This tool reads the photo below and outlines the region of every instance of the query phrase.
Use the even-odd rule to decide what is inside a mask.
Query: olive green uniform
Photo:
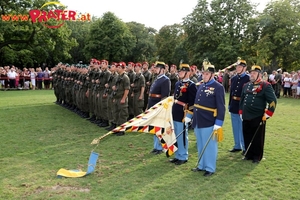
[[[144,103],[144,99],[139,99],[141,92],[142,87],[145,88],[145,80],[144,76],[140,73],[137,73],[134,80],[133,81],[132,93],[133,95],[133,113],[135,117],[143,112]],[[142,95],[143,97],[144,95],[144,94]]]

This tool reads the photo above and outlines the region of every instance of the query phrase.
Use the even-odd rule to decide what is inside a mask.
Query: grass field
[[[267,121],[267,129],[264,158],[259,164],[254,164],[249,161],[242,161],[241,153],[229,153],[228,150],[232,148],[233,140],[230,117],[227,112],[224,127],[225,140],[219,144],[219,150],[216,173],[210,177],[205,177],[200,173],[194,173],[189,170],[196,166],[197,156],[194,133],[190,130],[189,153],[189,160],[187,164],[177,166],[168,162],[168,158],[163,154],[156,156],[149,153],[152,148],[153,135],[145,133],[127,133],[124,137],[109,136],[104,139],[94,151],[100,154],[95,172],[83,178],[56,178],[56,172],[61,168],[86,170],[88,159],[91,151],[95,146],[90,144],[94,138],[104,135],[107,131],[81,118],[76,114],[54,103],[55,98],[52,91],[38,90],[36,91],[0,91],[0,117],[1,121],[0,136],[1,145],[0,158],[0,199],[139,199],[222,199],[243,200],[264,199],[269,200],[300,199],[299,186],[300,166],[299,100],[280,98],[274,116]]]

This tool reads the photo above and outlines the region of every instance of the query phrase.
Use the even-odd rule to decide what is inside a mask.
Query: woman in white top
[[[37,75],[34,68],[31,68],[30,71],[30,77],[32,86],[32,90],[35,90],[36,84],[36,75]]]
[[[283,95],[284,97],[288,97],[291,96],[291,78],[289,73],[285,73],[283,81],[284,83],[284,91]]]

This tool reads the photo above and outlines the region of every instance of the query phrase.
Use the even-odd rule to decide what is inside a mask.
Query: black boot
[[[108,120],[103,120],[103,122],[98,126],[102,127],[106,127],[109,126]]]
[[[111,126],[106,128],[104,128],[108,131],[110,131],[114,129],[115,127],[116,129],[116,124],[115,123],[111,123]]]
[[[91,115],[93,116],[89,118],[86,120],[93,121],[97,118],[96,117],[95,115]]]

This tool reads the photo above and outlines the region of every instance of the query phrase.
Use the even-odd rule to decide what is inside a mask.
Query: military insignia
[[[274,107],[275,109],[276,105],[274,101],[273,101],[269,104],[270,108]]]
[[[215,88],[209,87],[204,91],[206,94],[206,96],[213,95],[214,93]]]

